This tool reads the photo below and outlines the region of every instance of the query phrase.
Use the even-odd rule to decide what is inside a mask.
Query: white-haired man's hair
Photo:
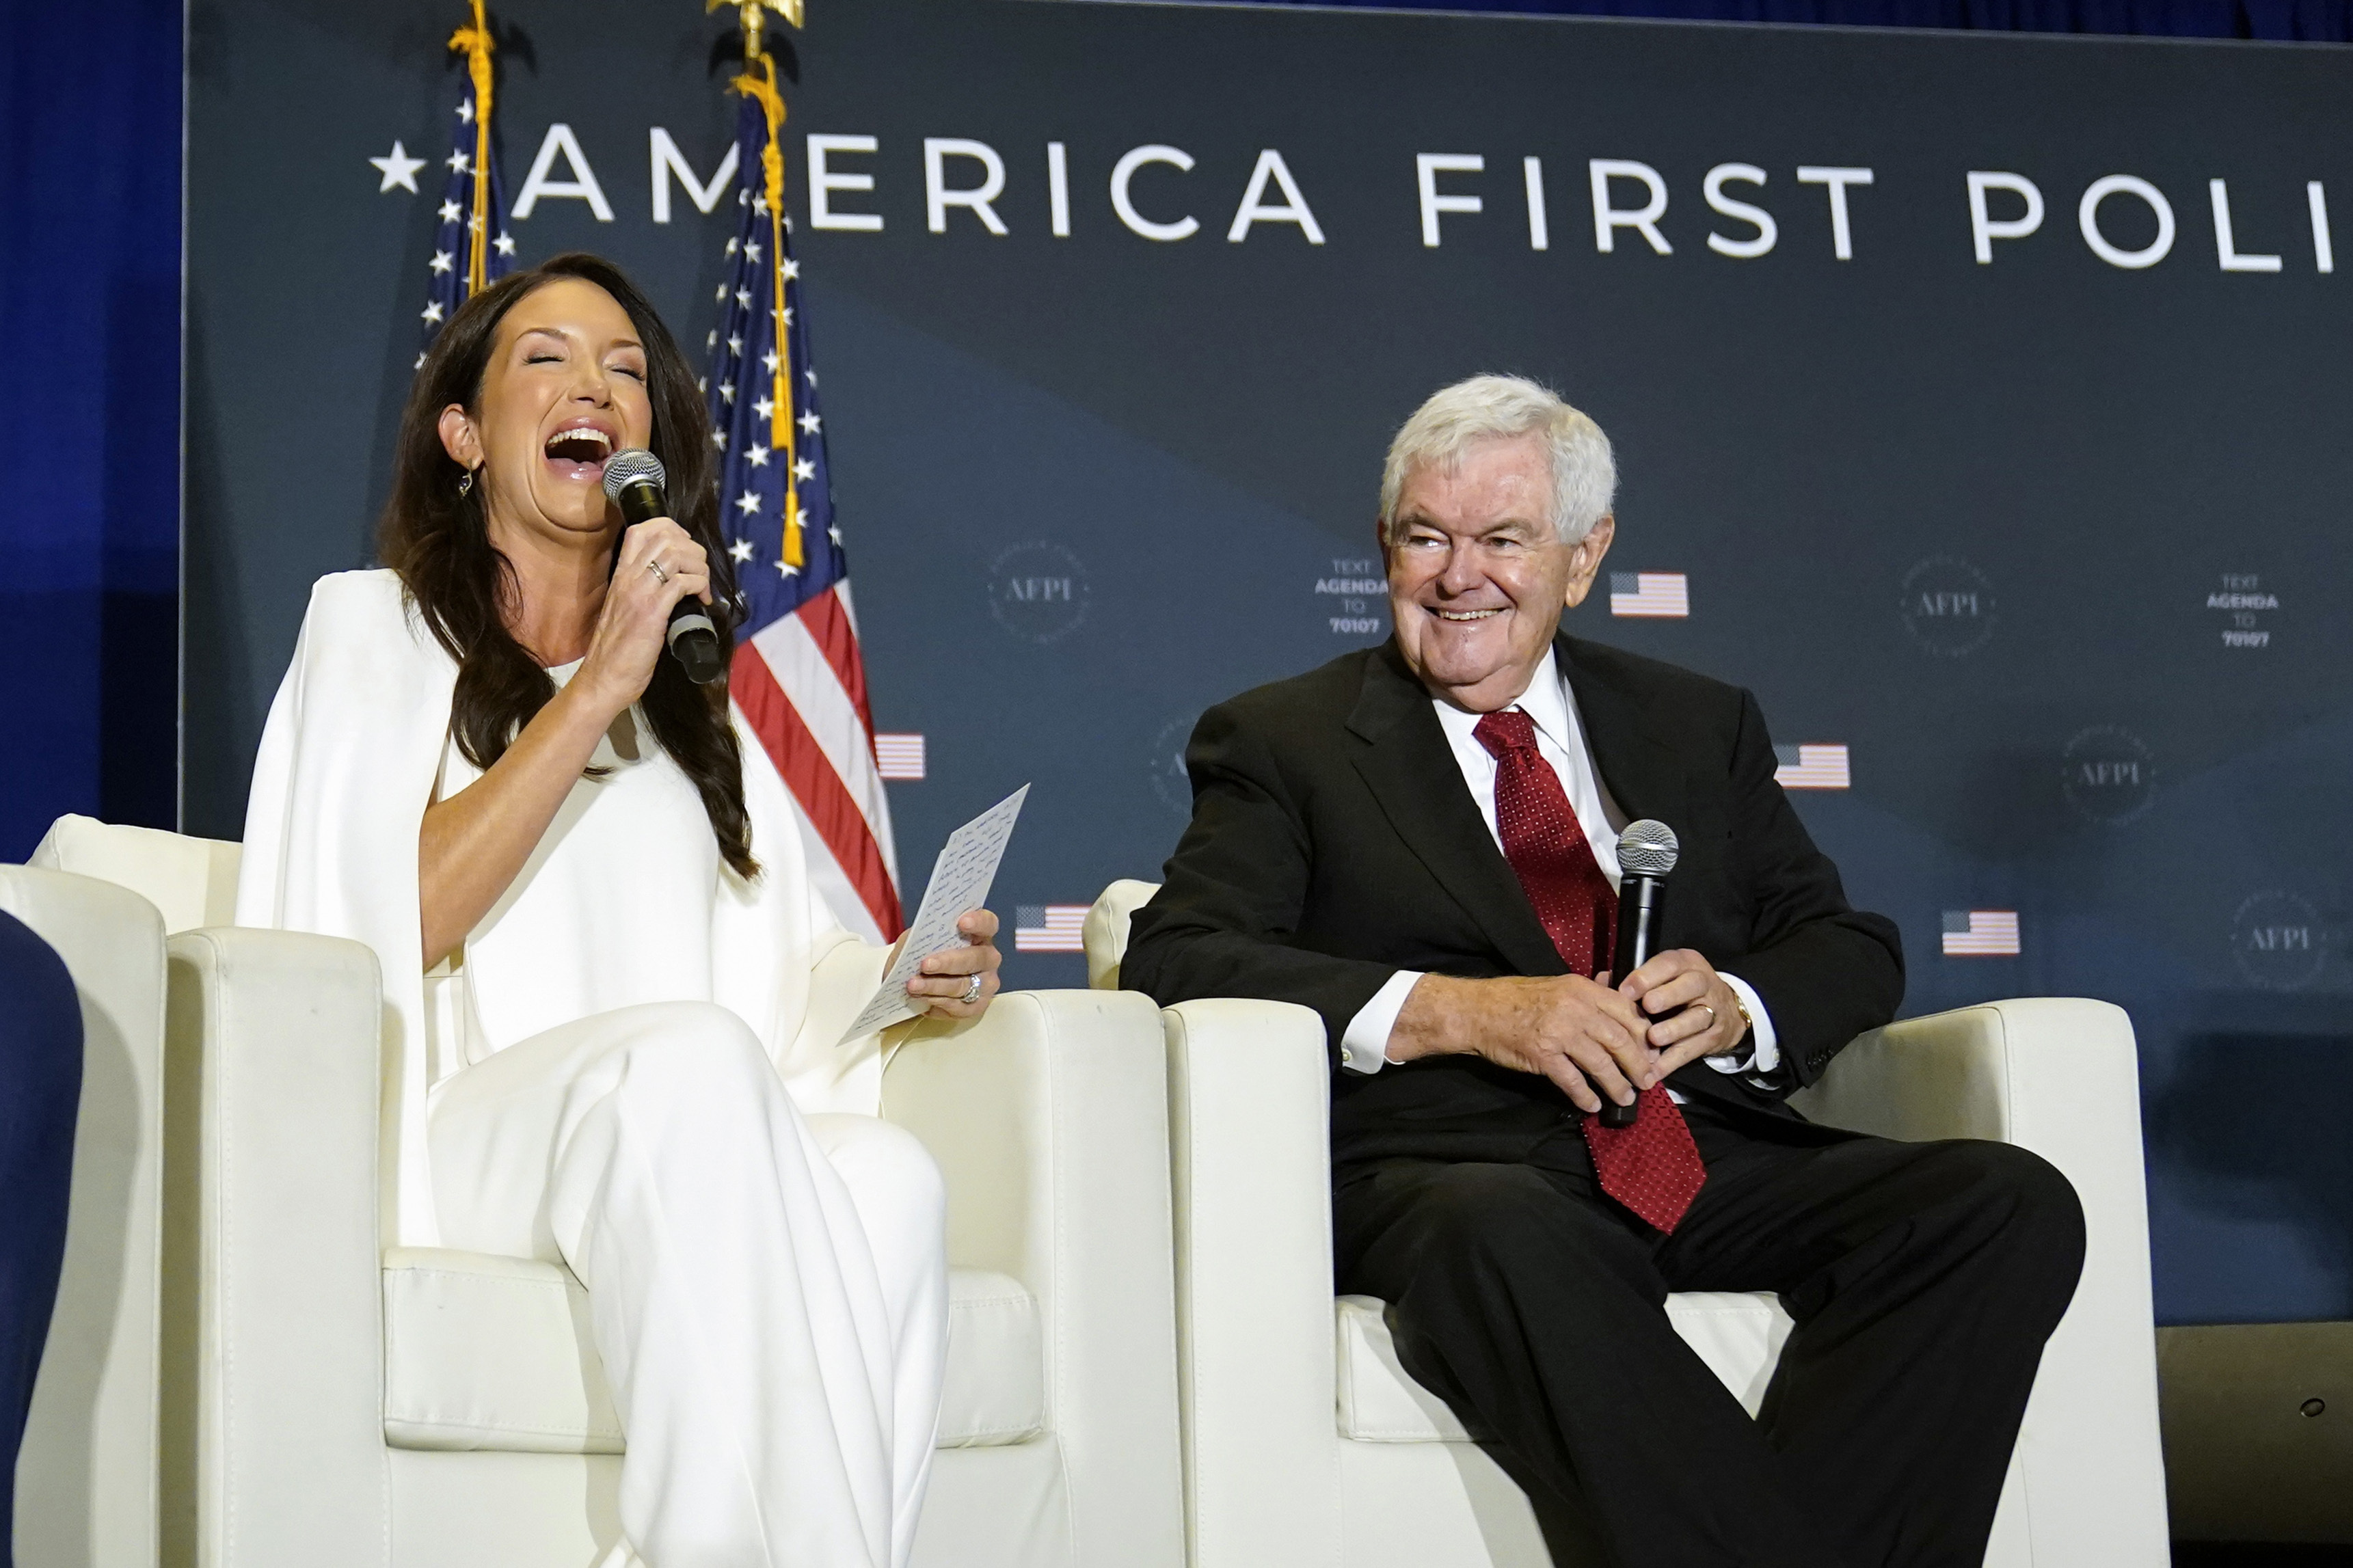
[[[1612,507],[1616,476],[1610,443],[1594,421],[1547,388],[1524,377],[1482,374],[1432,394],[1398,429],[1389,447],[1382,479],[1379,521],[1384,543],[1395,544],[1398,510],[1406,479],[1414,469],[1428,467],[1447,474],[1458,468],[1465,453],[1476,443],[1537,433],[1545,438],[1552,477],[1552,522],[1562,543],[1577,543]]]

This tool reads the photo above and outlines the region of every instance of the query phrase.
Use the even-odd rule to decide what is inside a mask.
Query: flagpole
[[[469,0],[470,20],[451,34],[444,49],[465,53],[468,82],[455,109],[458,123],[452,132],[429,266],[429,296],[419,316],[423,323],[422,341],[415,368],[422,369],[441,327],[471,298],[511,270],[517,249],[501,212],[493,115],[495,44],[482,0]]]
[[[745,70],[730,83],[732,89],[760,102],[768,129],[762,156],[765,193],[770,225],[771,291],[778,359],[773,374],[770,447],[784,453],[788,468],[797,458],[796,418],[789,355],[783,351],[789,332],[786,315],[785,175],[780,133],[786,113],[778,87],[774,59],[762,46],[766,11],[772,10],[795,27],[802,26],[805,16],[803,0],[707,0],[706,16],[730,4],[737,9],[744,47]],[[786,486],[782,547],[783,559],[795,568],[807,564],[797,486]]]
[[[495,46],[486,20],[484,0],[471,0],[472,24],[455,30],[447,47],[465,50],[475,95],[476,154],[467,263],[469,294],[481,290],[488,284],[488,247],[492,217],[488,207],[491,198],[489,181],[491,123],[493,81],[491,58]]]
[[[734,577],[739,619],[729,694],[751,742],[744,752],[771,765],[795,805],[812,879],[842,924],[885,943],[903,931],[890,810],[850,596],[847,554],[833,509],[821,394],[813,363],[786,205],[784,74],[762,40],[776,26],[771,11],[797,26],[799,0],[713,0],[707,9],[732,3],[744,40],[744,64],[727,84],[734,96],[733,210],[703,387],[719,472],[713,477],[727,534],[723,567]]]

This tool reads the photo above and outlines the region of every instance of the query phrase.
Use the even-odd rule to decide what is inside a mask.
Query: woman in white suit
[[[811,884],[788,795],[761,746],[738,728],[723,682],[696,688],[664,649],[669,612],[685,597],[703,602],[728,646],[733,587],[718,542],[708,424],[690,366],[644,297],[608,262],[574,254],[491,286],[453,316],[418,374],[401,431],[377,570],[320,582],[257,762],[239,895],[240,921],[362,939],[382,960],[397,1125],[386,1229],[401,1242],[562,1260],[587,1288],[594,1336],[627,1433],[615,1563],[681,1568],[892,1568],[906,1562],[931,1458],[945,1347],[944,1214],[937,1171],[914,1139],[878,1120],[881,1043],[835,1045],[846,1011],[818,1003],[873,986],[883,955],[839,929]],[[909,988],[915,1006],[962,1018],[983,1011],[997,990],[996,917],[976,910],[961,922],[967,945],[930,957]],[[623,528],[600,483],[607,456],[640,446],[662,458],[680,514]]]

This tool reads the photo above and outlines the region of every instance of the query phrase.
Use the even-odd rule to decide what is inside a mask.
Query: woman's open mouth
[[[556,431],[544,444],[545,461],[560,479],[601,482],[603,466],[616,446],[612,436],[596,426],[577,426]]]

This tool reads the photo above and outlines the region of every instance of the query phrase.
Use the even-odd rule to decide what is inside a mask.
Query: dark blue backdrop
[[[2340,370],[2353,294],[2312,244],[2305,182],[2353,192],[2353,55],[2342,50],[1244,8],[860,0],[798,40],[794,133],[880,137],[835,163],[879,183],[836,204],[887,222],[854,232],[810,222],[807,143],[794,143],[804,281],[879,723],[930,738],[928,779],[890,787],[904,858],[919,868],[954,822],[1026,779],[1037,785],[994,900],[1003,911],[1085,902],[1111,877],[1154,875],[1184,819],[1177,749],[1203,705],[1382,634],[1366,521],[1386,435],[1433,384],[1493,366],[1553,379],[1613,432],[1626,476],[1613,570],[1690,573],[1688,620],[1627,620],[1588,605],[1575,629],[1754,687],[1780,742],[1851,745],[1854,786],[1796,799],[1856,896],[1904,929],[1915,1014],[2003,994],[2089,994],[2124,1003],[2140,1033],[2159,1312],[2175,1322],[2353,1316],[2348,900],[2353,871],[2337,784],[2353,755],[2353,606],[2337,533],[2353,472],[2353,394]],[[205,0],[213,37],[190,77],[187,826],[236,835],[254,742],[314,575],[365,563],[430,252],[430,197],[384,189],[368,163],[398,136],[430,158],[456,99],[432,21],[320,0]],[[617,0],[511,0],[500,124],[523,260],[585,245],[627,266],[690,342],[703,338],[728,225],[672,194],[670,222],[653,222],[649,126],[707,174],[727,146],[733,106],[714,89],[711,26]],[[1629,230],[1601,254],[1588,212],[1588,158],[1644,158],[1672,190],[1658,254]],[[972,137],[1005,159],[1001,236],[962,211],[927,221],[922,141]],[[1965,170],[2031,174],[2049,205],[2042,230],[1974,262]],[[1282,150],[1329,239],[1275,224],[1229,241],[1226,216],[1263,148]],[[1114,215],[1104,183],[1122,150],[1163,142],[1198,161],[1139,177],[1147,213],[1199,215],[1192,238],[1154,244]],[[1769,256],[1734,259],[1701,174],[1747,159],[1782,237]],[[2177,243],[2147,269],[2102,261],[2079,232],[2078,197],[2120,170],[2153,183],[2095,209],[2108,243],[2140,247],[2168,199]],[[1428,247],[1415,220],[1417,153],[1483,154],[1444,184],[1486,200]],[[1940,954],[1942,918],[1969,909],[2018,910],[2025,944],[2014,959]],[[561,124],[610,200],[520,199]],[[1795,182],[1816,161],[1876,168],[1854,196],[1854,257],[1836,258],[1823,192]],[[2229,270],[2209,219],[2209,181],[2224,181],[2242,252],[2283,253],[2279,271]],[[1016,950],[1009,984],[1078,984],[1075,956]],[[1536,249],[1522,199],[1522,157],[1542,157],[1551,241]],[[1068,150],[1069,237],[1050,228],[1047,143]]]

